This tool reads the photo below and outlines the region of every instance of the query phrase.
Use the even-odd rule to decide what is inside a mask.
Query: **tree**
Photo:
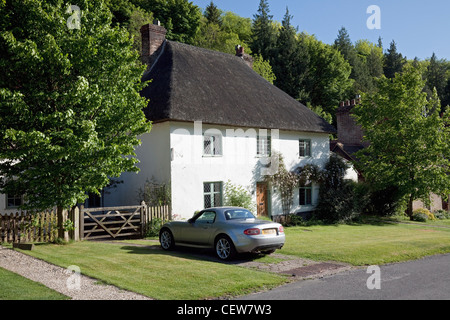
[[[193,42],[194,45],[200,47],[213,50],[231,54],[235,54],[235,48],[236,44],[240,44],[245,47],[246,45],[239,37],[238,35],[232,32],[227,32],[223,30],[218,24],[213,23],[209,23],[205,17],[202,17],[200,27],[198,32]]]
[[[407,213],[412,218],[412,205],[414,200],[419,199],[429,200],[430,193],[446,194],[450,193],[450,155],[448,145],[450,138],[450,115],[448,111],[441,118],[439,114],[440,106],[436,91],[428,100],[424,90],[425,82],[422,78],[422,73],[419,68],[409,65],[404,68],[403,73],[397,73],[393,79],[389,79],[383,76],[378,81],[378,89],[376,93],[362,95],[362,104],[356,106],[353,111],[358,123],[364,130],[366,139],[370,142],[370,146],[357,153],[358,162],[366,179],[379,191],[393,186],[408,202]]]
[[[305,84],[305,89],[309,96],[308,101],[301,101],[304,103],[310,102],[312,106],[321,106],[325,112],[334,114],[340,102],[347,98],[347,95],[353,84],[353,80],[349,78],[351,73],[351,67],[339,51],[331,46],[318,40],[313,36],[302,34],[299,36],[304,42],[310,56],[309,70]]]
[[[290,95],[295,99],[304,100],[308,99],[308,95],[305,91],[305,87],[304,83],[308,71],[309,55],[303,39],[297,40],[296,30],[291,24],[291,16],[287,7],[285,16],[282,22],[282,26],[278,35],[276,45],[272,51],[271,56],[271,63],[276,79],[274,83],[276,86]]]
[[[273,84],[276,79],[276,77],[270,64],[269,61],[263,59],[261,55],[257,55],[253,57],[254,61],[253,62],[253,70],[256,72],[272,84]]]
[[[364,41],[360,41],[355,45],[353,45],[346,29],[343,27],[338,31],[338,36],[335,41],[334,46],[343,56],[350,65],[352,70],[349,78],[354,80],[352,87],[347,94],[348,97],[364,92],[372,91],[374,88],[373,77],[370,70],[367,57],[372,51],[368,42]]]
[[[214,4],[212,0],[209,5],[206,7],[204,15],[208,22],[209,23],[211,23],[216,24],[220,26],[221,24],[221,12],[215,4]]]
[[[273,17],[270,13],[269,5],[267,0],[260,0],[259,8],[258,9],[257,14],[255,14],[252,26],[252,39],[250,47],[252,52],[256,55],[260,55],[266,60],[270,60],[270,55],[271,51],[275,44],[276,38],[276,33],[272,23],[272,19]]]
[[[221,25],[221,29],[225,32],[237,34],[240,40],[246,44],[250,44],[252,37],[252,19],[248,18],[241,17],[233,12],[227,11],[222,16],[221,21],[222,21]]]
[[[0,164],[0,193],[24,195],[23,209],[46,209],[58,206],[60,235],[65,218],[62,214],[62,209],[71,207],[85,200],[88,192],[97,193],[110,182],[110,178],[120,176],[124,171],[134,172],[138,171],[134,149],[140,142],[137,136],[151,130],[142,111],[148,103],[139,93],[145,85],[140,81],[145,68],[139,61],[139,55],[132,47],[133,43],[125,29],[110,27],[112,15],[101,0],[77,2],[80,10],[80,17],[60,0],[41,2],[31,0],[17,1],[9,0],[0,5],[0,99],[0,158],[4,159]],[[79,19],[79,29],[68,28],[71,17]]]
[[[404,66],[406,62],[401,53],[397,52],[397,49],[395,41],[393,40],[390,45],[390,47],[387,51],[384,56],[384,74],[388,79],[394,78],[396,73],[402,72]]]
[[[430,94],[432,93],[434,88],[435,88],[439,97],[441,101],[445,99],[445,88],[447,84],[447,67],[445,59],[438,60],[436,55],[437,54],[433,53],[426,71],[425,73],[427,90]]]
[[[148,12],[153,12],[155,19],[158,19],[167,30],[166,38],[168,39],[184,43],[192,44],[194,40],[200,25],[200,21],[202,14],[200,8],[187,0],[131,0],[129,1]]]

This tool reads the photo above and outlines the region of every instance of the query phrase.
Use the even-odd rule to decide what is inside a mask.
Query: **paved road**
[[[263,293],[254,294],[239,298],[243,300],[251,299],[256,300],[373,300],[414,300],[418,299],[450,300],[450,254],[434,256],[404,263],[384,265],[368,274],[368,268],[358,268],[320,279],[299,281],[288,284]],[[379,273],[381,282],[376,283],[376,277]],[[371,287],[376,287],[379,283],[379,289],[375,288],[371,290],[368,287],[368,282]]]

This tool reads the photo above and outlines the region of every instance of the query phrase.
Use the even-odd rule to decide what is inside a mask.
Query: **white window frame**
[[[203,194],[204,208],[209,208],[221,206],[223,205],[223,182],[219,181],[214,181],[216,182],[204,182],[203,185]],[[207,206],[205,197],[209,195],[210,197],[210,206]],[[215,195],[219,195],[218,194],[220,195],[220,203],[215,203]],[[205,191],[205,185],[209,185],[209,187],[210,191]],[[216,184],[218,184],[219,185],[218,190],[214,189]]]
[[[203,136],[203,156],[210,157],[218,157],[223,156],[222,139],[222,135],[220,134],[215,134],[205,133]],[[209,150],[207,150],[207,142],[209,145]]]
[[[260,157],[270,157],[272,154],[272,140],[270,135],[258,135],[257,138],[257,156]]]
[[[311,139],[299,139],[299,157],[303,158],[306,157],[311,157],[312,155],[312,146]]]

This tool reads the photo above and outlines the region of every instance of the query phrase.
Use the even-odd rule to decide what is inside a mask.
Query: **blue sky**
[[[384,50],[388,48],[391,41],[395,40],[398,50],[409,59],[416,57],[422,60],[429,58],[434,51],[438,58],[450,59],[450,0],[430,0],[426,1],[412,0],[279,0],[269,0],[270,11],[274,19],[281,22],[288,6],[293,19],[292,24],[298,26],[299,30],[315,35],[320,40],[329,44],[333,43],[340,28],[344,26],[347,30],[353,42],[364,38],[376,44],[379,36],[383,39]],[[214,0],[213,2],[223,11],[232,11],[243,17],[252,18],[257,11],[260,0]],[[369,29],[366,21],[373,15],[367,12],[367,8],[372,5],[377,5],[380,9],[381,29]],[[203,9],[209,4],[211,0],[190,0],[196,5]]]

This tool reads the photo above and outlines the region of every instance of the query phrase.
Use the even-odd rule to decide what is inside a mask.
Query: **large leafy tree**
[[[325,112],[333,114],[335,110],[344,99],[348,99],[347,95],[353,84],[353,80],[350,79],[351,67],[340,52],[332,46],[324,43],[311,36],[301,33],[300,37],[307,47],[310,59],[308,76],[305,82],[305,88],[309,96],[308,101],[301,101],[305,103],[310,102],[313,107],[321,106]]]
[[[158,19],[167,30],[168,31],[166,37],[171,40],[185,43],[192,44],[199,28],[202,15],[200,8],[187,0],[130,0],[132,3],[148,12],[152,12],[155,19]]]
[[[392,79],[381,77],[378,81],[378,92],[370,94],[363,94],[363,103],[354,108],[354,113],[358,122],[362,127],[365,133],[365,138],[370,142],[370,146],[357,154],[362,169],[367,180],[380,190],[388,188],[393,188],[397,190],[399,195],[407,200],[408,205],[407,214],[412,218],[412,205],[414,200],[419,199],[428,200],[431,192],[444,195],[450,193],[450,154],[448,144],[450,140],[450,112],[440,115],[440,105],[436,90],[429,99],[424,91],[425,83],[422,77],[422,73],[418,67],[408,65]]]
[[[111,13],[101,0],[77,0],[80,11],[73,11],[61,0],[7,0],[0,3],[0,156],[0,192],[17,195],[25,195],[24,208],[48,209],[57,205],[62,224],[61,208],[67,208],[85,200],[87,192],[98,192],[109,183],[110,179],[126,171],[134,172],[138,170],[134,149],[140,142],[137,136],[151,130],[142,111],[147,102],[139,94],[145,84],[140,82],[145,67],[140,64],[138,53],[132,49],[133,43],[126,31],[118,27],[111,28]]]

